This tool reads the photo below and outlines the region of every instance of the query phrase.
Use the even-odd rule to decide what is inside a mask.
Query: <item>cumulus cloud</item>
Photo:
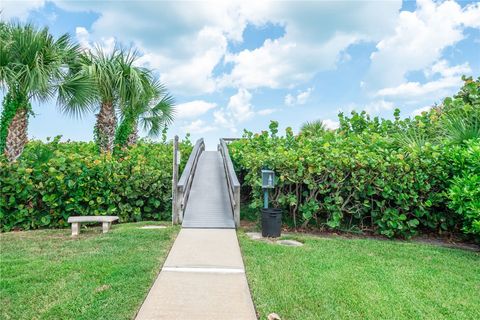
[[[194,118],[202,115],[208,112],[208,111],[217,107],[216,103],[212,103],[201,100],[192,101],[176,105],[175,108],[176,113],[175,114],[175,118],[180,119]]]
[[[419,108],[414,110],[411,114],[412,116],[416,116],[420,115],[424,112],[427,112],[433,107],[429,106],[424,106],[426,107]]]
[[[232,117],[236,119],[240,122],[244,121],[252,117],[254,113],[253,111],[253,107],[250,101],[251,101],[252,96],[248,90],[244,89],[239,89],[237,93],[230,97],[227,107],[227,109],[230,113]]]
[[[107,38],[103,37],[99,39],[94,43],[91,38],[90,33],[85,27],[78,26],[75,30],[75,35],[79,44],[82,48],[86,50],[90,50],[94,49],[98,47],[102,48],[106,53],[112,53],[115,48],[116,42],[115,38],[111,36]]]
[[[109,2],[98,2],[93,6],[91,2],[55,0],[56,4],[66,11],[93,11],[101,14],[91,27],[91,35],[95,41],[114,35],[121,41],[128,44],[133,42],[144,54],[143,64],[160,70],[162,81],[175,92],[189,94],[211,93],[225,87],[251,89],[260,87],[279,88],[290,88],[310,80],[317,72],[334,68],[348,46],[359,41],[379,39],[392,28],[401,4],[401,0],[381,2],[305,2],[300,5],[294,2],[264,1],[260,2],[240,1],[208,2],[179,2],[121,1],[112,6]],[[262,26],[268,23],[285,27],[285,35],[279,39],[268,39],[259,48],[244,50],[238,53],[229,53],[227,43],[232,42],[242,42],[243,32],[248,24]],[[215,66],[232,62],[233,68],[227,74],[215,75]]]
[[[223,35],[221,31],[213,28],[205,27],[198,32],[196,37],[189,46],[195,48],[195,52],[187,57],[183,56],[171,56],[160,53],[147,52],[140,60],[140,63],[149,67],[161,70],[160,80],[167,84],[169,88],[178,92],[192,94],[210,93],[215,91],[217,87],[217,82],[213,75],[213,70],[225,53],[227,46],[227,38]]]
[[[89,34],[88,30],[84,27],[76,27],[75,32],[76,37],[81,47],[85,49],[91,49]]]
[[[255,113],[253,105],[251,104],[252,94],[247,90],[242,88],[238,89],[237,93],[231,96],[228,103],[226,108],[223,108],[214,112],[214,119],[215,123],[225,128],[229,129],[233,132],[236,132],[236,124],[243,122],[251,118]]]
[[[287,94],[284,99],[284,103],[288,106],[301,105],[305,104],[308,100],[313,90],[313,88],[308,88],[307,90],[299,92],[295,97],[291,94]]]
[[[269,10],[265,15],[265,19],[285,26],[285,35],[278,39],[265,41],[260,48],[249,50],[244,50],[239,53],[227,55],[225,60],[234,64],[232,71],[221,79],[220,85],[230,85],[247,88],[267,87],[272,88],[290,88],[310,80],[319,72],[335,68],[337,62],[342,59],[344,52],[350,45],[362,41],[372,41],[379,40],[393,28],[396,16],[401,6],[401,1],[369,2],[362,1],[354,2],[302,2],[302,6],[295,2],[275,2],[270,4]]]
[[[386,111],[391,110],[396,106],[393,102],[382,99],[376,99],[369,102],[363,104],[351,103],[342,108],[341,108],[337,111],[342,112],[347,112],[347,113],[355,110],[355,111],[359,112],[361,111],[365,111],[369,114],[373,114],[378,113],[382,111]]]
[[[43,7],[45,3],[45,0],[38,0],[18,1],[2,0],[0,7],[1,12],[0,16],[2,20],[19,19],[23,21],[27,19],[30,12],[37,10]]]
[[[337,121],[331,119],[327,119],[322,121],[325,127],[325,128],[333,130],[339,128],[340,123]]]
[[[440,60],[444,49],[457,43],[465,37],[463,31],[465,27],[480,28],[480,4],[467,5],[463,8],[457,3],[453,1],[435,2],[431,0],[417,0],[417,8],[414,12],[402,11],[399,15],[397,24],[393,33],[383,38],[376,46],[376,51],[371,54],[371,67],[369,72],[368,81],[371,87],[396,87],[407,81],[405,77],[409,71],[423,70]],[[408,83],[407,88],[414,89],[413,85]]]
[[[269,115],[277,111],[276,109],[272,108],[266,108],[268,109],[263,109],[258,111],[257,114],[262,115],[262,116]]]
[[[224,128],[228,129],[233,133],[237,132],[236,125],[235,121],[234,120],[231,115],[231,114],[227,113],[224,109],[221,109],[214,112],[214,123]]]
[[[416,82],[406,82],[394,87],[383,88],[377,92],[377,96],[385,98],[400,100],[415,100],[428,98],[433,101],[445,96],[458,89],[462,84],[461,76],[465,74],[471,73],[471,68],[467,63],[451,67],[449,66],[447,61],[443,60],[442,59],[423,71],[427,79],[431,79],[438,75],[438,78],[424,83]]]
[[[217,130],[217,128],[213,126],[208,125],[204,120],[198,119],[199,120],[195,120],[190,123],[186,125],[182,126],[182,128],[186,133],[197,134],[201,134]]]

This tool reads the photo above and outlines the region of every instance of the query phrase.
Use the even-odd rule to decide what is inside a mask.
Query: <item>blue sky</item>
[[[68,32],[86,49],[98,44],[110,50],[115,42],[139,48],[142,56],[137,63],[154,69],[177,100],[177,118],[168,135],[191,133],[193,140],[205,136],[208,148],[213,149],[219,137],[240,137],[244,128],[253,131],[266,129],[270,120],[278,120],[282,129],[290,125],[296,132],[303,122],[320,119],[333,129],[337,124],[337,115],[339,111],[364,110],[375,116],[391,117],[394,108],[400,108],[404,117],[414,115],[456,92],[461,85],[461,74],[480,76],[480,4],[475,1],[361,1],[273,2],[251,1],[183,2],[137,1],[70,1],[61,0],[4,1],[0,3],[3,18],[32,22],[39,26],[48,26],[53,34],[58,35]],[[78,120],[59,114],[54,102],[40,104],[34,103],[35,117],[30,120],[29,137],[42,139],[60,134],[66,139],[91,141],[95,116],[91,113]]]

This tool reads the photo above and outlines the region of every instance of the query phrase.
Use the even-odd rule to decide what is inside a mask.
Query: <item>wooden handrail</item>
[[[174,207],[172,219],[174,224],[181,223],[183,220],[183,216],[185,208],[187,204],[191,187],[195,173],[197,164],[201,154],[205,150],[205,146],[203,138],[196,141],[196,143],[191,153],[184,169],[181,176],[178,181],[176,190],[173,191],[176,192],[176,197],[173,198],[177,201],[173,205]]]
[[[225,172],[231,205],[235,223],[236,227],[240,227],[240,184],[234,170],[233,164],[230,157],[227,145],[224,139],[220,139],[220,142],[218,146],[218,150],[222,157]]]

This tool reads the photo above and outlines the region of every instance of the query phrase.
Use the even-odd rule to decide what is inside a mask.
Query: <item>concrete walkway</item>
[[[172,319],[203,319],[207,320],[223,319],[253,320],[257,319],[248,286],[236,233],[234,229],[182,229],[179,234],[168,256],[163,268],[150,291],[139,312],[136,319],[141,320]]]

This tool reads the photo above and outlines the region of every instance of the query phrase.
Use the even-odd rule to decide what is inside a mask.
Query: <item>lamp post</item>
[[[281,234],[282,214],[282,210],[279,208],[268,208],[269,193],[269,189],[273,189],[275,186],[275,174],[273,170],[267,170],[265,169],[261,171],[262,181],[262,188],[264,192],[264,208],[260,211],[262,211],[262,216],[261,220],[262,228],[262,237],[279,237]]]
[[[262,188],[264,192],[264,208],[267,209],[268,207],[268,199],[269,193],[268,195],[269,189],[274,189],[274,185],[275,175],[273,170],[269,170],[263,169],[265,170],[261,170],[262,180]]]

